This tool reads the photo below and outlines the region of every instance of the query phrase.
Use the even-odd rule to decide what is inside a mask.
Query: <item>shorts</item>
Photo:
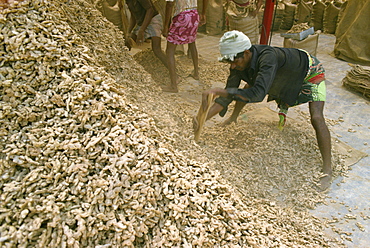
[[[195,42],[197,34],[199,23],[199,15],[197,9],[190,9],[192,10],[187,10],[180,13],[174,17],[173,16],[172,22],[170,26],[167,38],[167,41],[176,45],[187,44]]]
[[[326,101],[326,94],[325,75],[325,71],[323,67],[321,62],[315,57],[311,55],[306,52],[308,56],[309,60],[309,69],[306,77],[305,78],[301,88],[296,102],[293,106],[309,102],[320,101]]]
[[[153,37],[161,37],[163,26],[162,17],[160,14],[156,14],[158,15],[154,16],[146,29],[144,33],[144,38],[147,39]],[[136,26],[134,30],[133,31],[134,34],[137,35],[139,30],[141,26]]]

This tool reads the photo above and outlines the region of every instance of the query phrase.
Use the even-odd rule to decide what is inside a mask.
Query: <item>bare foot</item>
[[[192,73],[188,75],[188,77],[192,77],[196,80],[199,80],[199,73],[194,73],[194,71],[192,71]]]
[[[236,123],[238,121],[236,119],[229,117],[231,118],[229,118],[221,124],[221,128],[222,127],[229,125],[234,122]]]
[[[176,75],[176,85],[179,85],[181,81],[181,79],[179,75]]]
[[[162,87],[162,90],[165,92],[174,93],[178,93],[178,89],[176,85],[176,87],[168,86],[164,86],[166,87]]]
[[[319,187],[319,191],[323,192],[323,191],[327,190],[330,186],[331,185],[332,175],[328,174],[324,174],[320,179],[320,181],[318,187]]]

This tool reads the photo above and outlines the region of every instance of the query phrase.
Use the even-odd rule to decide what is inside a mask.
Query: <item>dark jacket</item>
[[[273,100],[285,103],[289,105],[294,105],[299,93],[304,80],[308,72],[309,63],[307,54],[303,51],[293,48],[281,48],[264,45],[253,45],[251,48],[252,55],[250,67],[243,71],[234,69],[230,69],[230,74],[227,80],[226,88],[229,94],[227,98],[215,100],[226,108],[230,104],[232,100],[243,101],[237,94],[249,100],[245,101],[250,103],[263,101],[266,95],[269,95],[268,101]],[[245,89],[238,89],[242,79],[252,87]]]

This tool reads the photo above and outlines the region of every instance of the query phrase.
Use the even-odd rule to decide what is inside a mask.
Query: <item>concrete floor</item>
[[[357,94],[349,91],[343,87],[341,82],[351,68],[347,62],[341,61],[330,55],[333,50],[335,42],[335,37],[331,35],[320,34],[318,52],[317,56],[324,65],[326,70],[327,82],[327,100],[325,114],[328,119],[337,120],[341,120],[338,124],[330,127],[332,136],[337,138],[354,148],[367,154],[368,155],[352,166],[352,170],[349,171],[348,177],[342,178],[337,178],[333,183],[328,194],[329,200],[327,205],[319,205],[312,213],[316,216],[334,221],[333,226],[343,233],[345,244],[349,247],[370,247],[370,183],[370,102]],[[332,235],[336,235],[328,228],[327,232]],[[359,227],[362,225],[365,228],[362,232]]]
[[[325,107],[325,118],[336,121],[337,124],[329,126],[332,137],[337,139],[347,144],[353,148],[368,155],[352,165],[347,177],[342,177],[336,178],[329,190],[327,204],[320,205],[311,213],[319,218],[330,221],[326,233],[335,238],[342,239],[347,246],[359,248],[370,247],[370,189],[370,102],[359,95],[344,88],[341,81],[352,68],[347,62],[339,60],[332,56],[335,42],[335,35],[320,34],[316,57],[323,63],[326,71],[327,99]],[[199,56],[210,61],[216,61],[219,55],[218,44],[221,35],[211,36],[199,33],[196,43],[197,45]],[[270,45],[283,47],[283,39],[279,33],[273,33]],[[308,113],[307,103],[299,108]],[[165,38],[162,41],[162,48],[165,49],[166,45]],[[291,109],[288,116],[293,114]],[[351,154],[351,148],[347,151]],[[134,49],[131,53],[135,53]]]
[[[337,238],[341,235],[344,242],[348,247],[370,247],[370,189],[370,102],[359,95],[349,91],[342,86],[342,80],[351,69],[351,67],[347,62],[339,60],[332,56],[335,42],[335,35],[320,34],[316,57],[323,63],[326,71],[327,97],[327,102],[325,108],[325,117],[332,120],[337,120],[338,124],[330,126],[332,136],[354,148],[367,154],[368,156],[363,158],[352,166],[347,178],[339,177],[333,183],[328,193],[328,198],[327,205],[321,204],[311,213],[319,218],[328,220],[333,223],[326,230],[327,234]],[[205,59],[215,61],[219,55],[218,48],[218,42],[221,35],[213,36],[208,36],[200,33],[196,43],[198,49],[199,55]],[[276,46],[283,46],[283,38],[277,33],[272,35],[271,45]],[[301,107],[301,108],[308,112],[307,104]],[[359,230],[362,225],[363,231]]]

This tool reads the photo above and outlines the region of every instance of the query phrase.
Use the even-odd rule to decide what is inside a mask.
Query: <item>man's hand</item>
[[[139,46],[143,44],[144,40],[144,31],[140,29],[139,30],[137,36],[136,42]]]
[[[134,42],[136,42],[132,39],[130,34],[129,33],[125,39],[125,44],[128,48],[129,50],[133,49],[131,48],[135,46]]]
[[[228,96],[228,94],[226,90],[221,88],[215,88],[207,90],[202,93],[202,106],[204,111],[206,110],[208,103],[208,95],[211,94],[226,97]]]
[[[200,17],[199,27],[200,26],[207,24],[206,23],[206,15],[201,14]]]
[[[165,37],[169,36],[168,35],[169,29],[168,27],[164,27],[162,31],[162,35]]]

